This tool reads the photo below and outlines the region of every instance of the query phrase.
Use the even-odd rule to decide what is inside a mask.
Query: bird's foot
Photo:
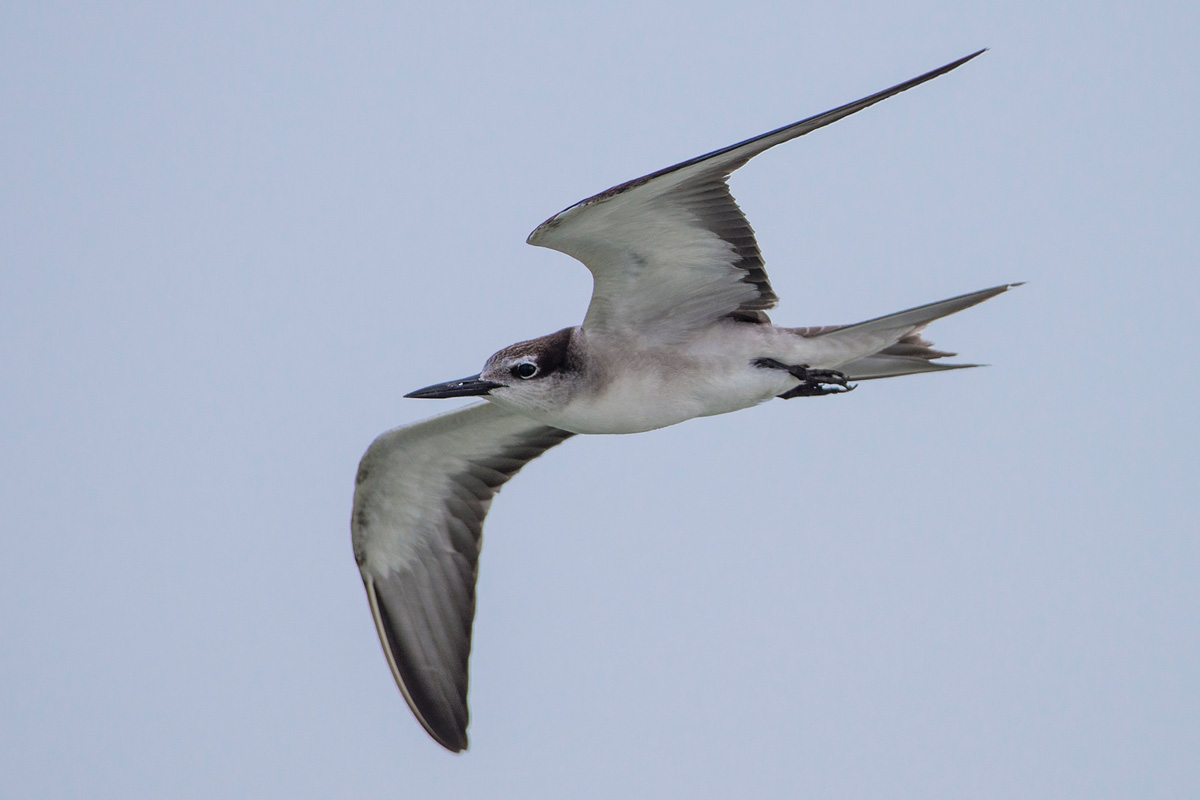
[[[858,385],[848,385],[844,374],[836,371],[826,370],[809,370],[810,376],[815,376],[777,397],[781,399],[790,399],[798,397],[807,397],[846,393],[854,390]]]
[[[799,385],[777,397],[787,399],[845,393],[853,390],[857,385],[849,385],[847,375],[836,370],[812,369],[805,365],[788,365],[771,358],[758,358],[753,363],[755,367],[784,370],[802,382]]]

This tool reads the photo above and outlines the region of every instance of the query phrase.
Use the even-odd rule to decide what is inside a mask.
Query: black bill
[[[487,395],[492,389],[505,385],[496,382],[481,380],[479,374],[462,379],[433,385],[405,394],[406,398],[435,399]]]

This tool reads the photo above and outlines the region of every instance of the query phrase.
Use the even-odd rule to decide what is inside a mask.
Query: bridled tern
[[[526,464],[575,434],[619,434],[649,431],[693,418],[741,410],[771,399],[843,394],[857,381],[974,366],[936,361],[954,354],[936,350],[920,335],[927,324],[1005,292],[1017,283],[999,286],[851,325],[790,328],[773,326],[765,312],[777,304],[752,229],[727,188],[727,177],[756,155],[950,71],[982,51],[858,101],[611,188],[562,211],[534,229],[527,242],[574,256],[593,273],[594,289],[583,325],[506,347],[488,358],[480,374],[414,391],[407,398],[482,397],[489,401],[384,433],[369,446],[358,469],[351,524],[354,551],[386,659],[408,705],[432,738],[453,752],[466,749],[468,666],[482,525],[496,491]]]

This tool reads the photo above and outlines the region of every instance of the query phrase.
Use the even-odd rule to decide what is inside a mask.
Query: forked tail
[[[816,343],[819,339],[829,346],[830,363],[820,365],[841,371],[851,380],[864,380],[980,366],[975,364],[947,364],[934,361],[956,354],[937,350],[920,335],[928,323],[978,304],[1022,284],[1014,283],[995,287],[906,310],[852,325],[788,329]]]

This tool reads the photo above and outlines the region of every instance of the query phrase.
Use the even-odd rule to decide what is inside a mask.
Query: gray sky
[[[638,3],[359,4],[351,8],[8,4],[0,12],[0,501],[0,793],[14,797],[1090,797],[1179,797],[1200,795],[1200,562],[1197,445],[1197,100],[1197,4]],[[732,187],[758,232],[786,325],[845,323],[1013,280],[1030,285],[931,327],[930,339],[991,369],[872,382],[848,397],[795,400],[633,437],[580,437],[533,464],[499,496],[486,530],[472,663],[472,750],[458,758],[441,751],[411,717],[386,668],[350,550],[348,520],[355,462],[377,432],[453,406],[401,398],[407,390],[475,372],[494,349],[580,321],[591,278],[568,257],[522,244],[546,216],[605,187],[880,90],[984,46],[993,51],[951,74],[763,156],[735,176]]]

